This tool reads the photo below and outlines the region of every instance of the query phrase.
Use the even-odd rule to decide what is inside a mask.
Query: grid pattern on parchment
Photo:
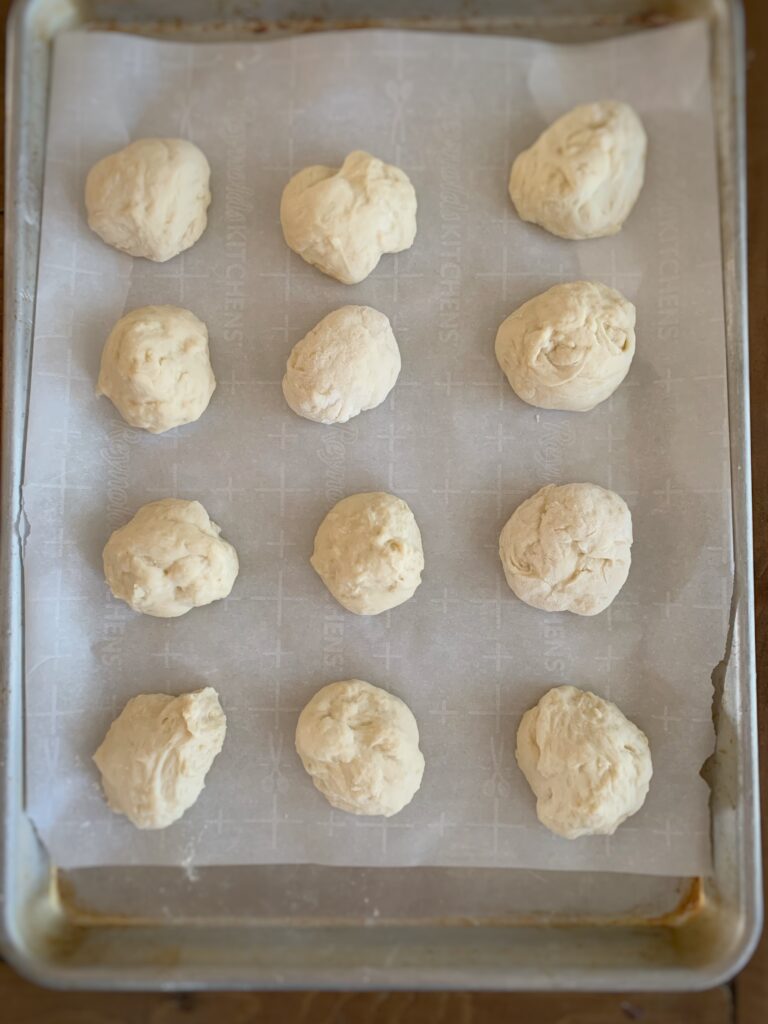
[[[378,32],[330,35],[254,45],[180,45],[101,35],[64,35],[56,44],[25,495],[31,530],[25,557],[29,803],[35,821],[58,864],[283,862],[506,865],[682,873],[707,869],[708,797],[697,770],[711,748],[710,673],[724,651],[731,582],[727,429],[715,171],[704,30],[690,26],[557,53],[524,41]],[[549,687],[567,681],[615,699],[651,738],[656,776],[645,808],[613,837],[568,844],[541,830],[513,753],[518,717]],[[516,220],[505,192],[509,162],[555,114],[578,101],[603,94],[633,101],[646,122],[651,142],[646,188],[625,230],[615,238],[582,244],[562,242]],[[558,280],[597,278],[622,289],[638,306],[638,353],[629,378],[612,399],[587,416],[537,412],[514,398],[493,359],[494,330],[513,307]],[[630,580],[610,610],[594,619],[540,613],[521,604],[506,589],[497,556],[498,530],[518,502],[544,483],[581,479],[616,488],[633,508],[636,543]],[[170,831],[140,835],[105,808],[89,756],[123,702],[140,690],[178,690],[215,684],[228,716],[228,741],[196,806]],[[308,782],[292,748],[297,712],[325,681],[360,676],[403,695],[418,718],[428,768],[420,794],[397,818],[361,820],[331,810]],[[277,217],[280,193],[290,174],[308,163],[337,164],[350,148],[366,148],[406,168],[419,196],[419,234],[413,250],[385,259],[365,283],[349,289],[315,272],[284,247]],[[95,160],[134,137],[188,135],[212,160],[214,196],[208,230],[195,248],[162,266],[111,252],[86,229],[81,198],[84,175]],[[100,570],[100,550],[109,533],[146,501],[169,495],[199,498],[240,553],[242,572],[230,599],[171,622],[138,617],[108,596]],[[150,302],[187,305],[208,322],[218,389],[199,423],[159,438],[126,428],[93,389],[103,339],[122,312]],[[349,615],[333,602],[307,564],[315,528],[332,502],[363,489],[388,489],[409,500],[423,531],[426,560],[425,582],[409,604],[370,620]],[[340,428],[324,428],[291,415],[278,386],[289,349],[324,313],[347,302],[370,304],[390,315],[404,356],[402,378],[384,405]]]

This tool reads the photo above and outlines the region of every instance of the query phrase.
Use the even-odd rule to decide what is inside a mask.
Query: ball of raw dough
[[[282,195],[280,217],[286,244],[307,262],[343,283],[354,284],[363,280],[374,270],[383,254],[400,252],[412,246],[416,232],[416,195],[410,180],[403,171],[360,150],[348,154],[340,169],[318,165],[305,168],[291,178]]]
[[[410,599],[420,584],[424,561],[420,531],[410,508],[402,499],[384,492],[370,492],[351,495],[341,500],[327,513],[316,534],[311,564],[335,599],[349,611],[362,615],[375,615],[397,606]]]
[[[106,580],[114,596],[126,602],[136,611],[158,617],[178,617],[192,609],[226,597],[231,591],[239,569],[237,555],[233,546],[219,536],[220,528],[211,520],[200,502],[171,498],[166,498],[143,506],[128,523],[112,533],[102,553]]]
[[[627,375],[635,350],[635,307],[616,290],[597,282],[577,281],[557,285],[524,303],[501,324],[496,337],[495,348],[497,360],[517,395],[529,404],[543,408],[572,411],[589,411],[612,394]]]
[[[555,235],[568,239],[583,239],[601,237],[618,232],[634,206],[643,184],[647,138],[642,123],[633,109],[623,102],[602,101],[579,106],[559,118],[543,132],[533,146],[519,154],[512,166],[509,184],[510,197],[522,219],[539,225]]]
[[[321,320],[291,351],[282,385],[284,396],[292,410],[305,418],[325,424],[344,423],[361,412],[380,405],[394,386],[401,368],[400,352],[388,318],[382,313],[370,307],[349,305],[333,311]]]
[[[519,598],[531,606],[550,612],[567,610],[581,615],[595,615],[609,606],[627,580],[631,560],[632,528],[631,514],[624,500],[614,492],[589,483],[544,486],[518,507],[505,525],[500,535],[499,552],[508,585]]]
[[[139,695],[130,700],[112,724],[93,758],[101,773],[103,788],[110,808],[117,813],[126,815],[138,829],[162,829],[177,821],[195,802],[204,788],[205,778],[215,758],[222,749],[226,731],[226,719],[214,688],[207,688],[175,697],[160,693]]]
[[[207,326],[188,310],[173,306],[149,306],[134,310],[120,319],[111,331],[103,350],[97,392],[110,398],[124,419],[132,426],[158,433],[198,420],[207,407],[216,384],[209,357]]]
[[[318,691],[301,712],[296,731],[296,748],[304,766],[318,789],[334,807],[355,814],[393,816],[411,801],[421,784],[425,763],[420,749],[417,723],[411,711],[403,701],[382,689],[364,681],[355,679],[328,684]]]
[[[519,765],[537,799],[537,815],[541,823],[556,834],[571,839],[586,835],[612,835],[618,826],[642,807],[647,794],[652,773],[651,755],[647,738],[635,724],[628,720],[616,705],[589,692],[570,686],[560,686],[547,692],[536,705],[525,713],[518,728],[516,756]]]
[[[161,262],[167,261],[193,245],[205,230],[211,196],[209,187],[210,169],[207,159],[199,148],[187,140],[170,138],[143,138],[97,162],[87,176],[85,195],[89,226],[108,244],[131,255]]]

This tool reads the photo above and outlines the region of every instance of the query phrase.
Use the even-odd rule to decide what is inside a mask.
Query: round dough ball
[[[110,398],[126,422],[155,434],[198,420],[207,407],[216,384],[209,357],[207,326],[188,310],[173,306],[149,306],[134,310],[120,319],[111,331],[103,350],[97,392]]]
[[[512,388],[524,402],[543,408],[571,411],[589,411],[612,394],[627,374],[635,352],[635,307],[617,291],[601,283],[579,281],[556,285],[520,306],[500,325],[495,342],[496,357]]]
[[[315,786],[333,807],[355,814],[393,816],[408,804],[420,787],[425,764],[419,745],[418,727],[412,712],[403,701],[382,689],[364,681],[355,679],[328,684],[318,691],[301,712],[296,731],[296,749]]]
[[[559,118],[543,132],[533,146],[519,154],[512,166],[509,183],[510,196],[521,218],[539,225],[553,234],[568,239],[586,239],[612,235],[619,231],[634,206],[643,184],[647,138],[641,120],[628,104],[612,101],[603,101],[578,106]]]
[[[540,822],[557,835],[570,839],[586,835],[612,835],[618,826],[642,807],[647,794],[652,773],[651,754],[646,736],[616,705],[589,692],[570,686],[560,686],[547,692],[537,704],[523,715],[517,734],[516,759],[537,799],[537,815]]]
[[[348,155],[340,169],[318,165],[307,167],[293,176],[283,191],[280,210],[280,217],[286,244],[307,262],[342,283],[355,284],[365,279],[376,267],[382,254],[402,252],[412,246],[416,232],[416,195],[410,180],[402,170],[361,151],[354,151]]]
[[[424,561],[420,531],[410,508],[402,499],[384,492],[370,492],[351,495],[341,500],[327,513],[316,534],[311,564],[335,599],[349,611],[362,615],[375,615],[395,607],[410,599],[420,584]]]
[[[349,305],[333,311],[321,320],[291,351],[282,385],[284,396],[293,411],[307,419],[326,424],[344,423],[361,412],[374,408],[381,404],[394,386],[401,368],[400,352],[388,318],[382,313],[370,307]]]
[[[499,553],[508,585],[519,598],[533,607],[551,612],[569,611],[582,615],[595,615],[610,605],[626,581],[631,563],[632,525],[631,514],[624,500],[614,492],[590,483],[573,483],[562,485],[547,485],[521,504],[506,523],[500,535]]]
[[[226,732],[226,720],[215,689],[207,688],[175,697],[165,694],[142,694],[130,700],[112,724],[93,758],[101,773],[103,788],[110,808],[117,813],[126,815],[138,829],[162,829],[177,821],[196,801],[204,787],[205,778],[215,758],[222,748]]]
[[[226,597],[231,591],[239,570],[238,559],[234,547],[219,536],[220,528],[211,520],[200,502],[168,498],[144,505],[129,522],[112,534],[103,551],[103,561],[106,580],[114,596],[130,605],[135,611],[158,617],[178,617],[192,609]]]
[[[159,262],[167,261],[193,245],[205,230],[211,196],[209,187],[210,169],[207,159],[199,148],[187,140],[171,138],[143,138],[98,161],[88,174],[85,191],[89,227],[108,244],[131,255]]]

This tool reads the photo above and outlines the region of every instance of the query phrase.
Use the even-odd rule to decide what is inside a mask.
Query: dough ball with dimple
[[[125,816],[139,829],[162,829],[176,821],[195,803],[203,789],[206,776],[223,745],[226,731],[226,718],[214,689],[208,688],[174,697],[163,693],[143,694],[131,699],[111,726],[93,758],[101,773],[103,787],[110,809]]]
[[[197,420],[207,408],[216,384],[209,357],[207,326],[188,310],[173,306],[149,306],[134,310],[119,320],[110,333],[103,350],[97,392],[110,398],[125,420],[134,426],[157,434]]]
[[[640,118],[628,104],[614,101],[601,101],[578,106],[559,118],[543,132],[533,146],[519,154],[512,166],[509,183],[509,193],[520,217],[566,239],[586,239],[611,235],[619,231],[634,206],[643,184],[647,138]]]
[[[166,498],[143,506],[128,523],[111,534],[103,552],[105,578],[114,596],[130,605],[135,611],[158,617],[177,617],[196,607],[203,606],[228,596],[238,574],[238,558],[233,546],[220,537],[220,528],[211,520],[200,502],[173,498]]]
[[[524,303],[501,324],[495,342],[496,357],[516,394],[527,403],[543,408],[571,411],[589,411],[612,394],[624,379],[630,367],[635,349],[635,307],[616,290],[598,282],[577,281],[557,285]]]
[[[329,684],[316,693],[300,714],[296,732],[296,749],[314,784],[333,807],[355,814],[393,816],[408,804],[420,787],[425,764],[419,745],[418,727],[412,712],[404,702],[386,691],[367,682],[354,679]]]
[[[343,423],[362,412],[380,405],[394,386],[401,368],[400,352],[388,318],[382,313],[370,307],[349,305],[331,312],[318,323],[291,351],[282,385],[284,395],[293,412],[308,419],[325,424]]]
[[[131,255],[159,262],[167,261],[193,245],[205,230],[210,200],[210,168],[204,153],[188,140],[173,138],[143,138],[104,158],[93,166],[87,177],[85,195],[89,226],[108,244]]]
[[[533,607],[551,612],[569,611],[582,615],[595,615],[610,605],[626,581],[631,563],[632,524],[630,510],[619,494],[590,483],[574,483],[562,485],[547,485],[521,504],[506,523],[500,535],[499,552],[508,585],[519,598]]]
[[[420,583],[424,562],[420,531],[410,508],[402,499],[384,492],[352,494],[338,502],[326,515],[316,534],[311,564],[335,599],[349,611],[362,615],[375,615],[397,606],[411,598]]]
[[[645,800],[652,775],[651,753],[646,736],[615,704],[586,691],[567,685],[555,688],[546,693],[535,706],[524,714],[517,733],[517,761],[537,799],[537,815],[541,823],[557,835],[572,839],[587,835],[611,835],[629,817],[639,811]]]
[[[347,156],[341,168],[314,165],[305,168],[292,177],[283,192],[280,209],[280,217],[286,244],[307,262],[342,283],[355,284],[363,280],[374,270],[383,254],[400,252],[412,247],[416,232],[416,195],[410,180],[402,170],[364,152],[356,150]]]

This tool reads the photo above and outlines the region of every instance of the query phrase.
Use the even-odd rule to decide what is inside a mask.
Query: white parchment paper
[[[724,336],[715,162],[705,27],[692,24],[566,49],[520,39],[363,30],[247,44],[176,44],[110,34],[68,34],[57,39],[52,89],[24,501],[30,526],[25,558],[28,804],[40,833],[59,865],[299,862],[366,865],[487,865],[691,874],[709,867],[708,792],[698,772],[713,745],[710,674],[724,652],[731,577]],[[531,793],[513,760],[518,718],[547,688],[567,681],[614,699],[650,736],[655,772],[647,804],[612,837],[564,841],[538,826]],[[604,97],[629,100],[642,115],[650,140],[646,185],[635,210],[617,238],[579,243],[561,241],[517,219],[506,192],[509,163],[555,117],[578,102]],[[557,281],[585,277],[616,285],[638,305],[638,352],[628,379],[612,399],[587,415],[537,411],[516,400],[494,360],[496,326],[517,305]],[[621,492],[633,511],[636,541],[629,581],[610,610],[594,618],[543,614],[520,603],[505,586],[497,552],[498,531],[517,504],[545,482],[591,480]],[[335,813],[310,784],[292,748],[297,712],[320,685],[355,675],[401,694],[418,717],[427,767],[422,790],[407,809],[389,821]],[[179,692],[206,684],[217,687],[228,718],[228,738],[199,801],[180,823],[162,832],[142,833],[106,809],[90,757],[125,700],[142,691]],[[410,252],[384,259],[366,283],[344,287],[309,267],[284,246],[278,219],[280,191],[292,173],[308,163],[337,164],[353,148],[365,148],[407,170],[419,196],[419,236]],[[182,135],[201,145],[211,161],[213,196],[208,230],[195,248],[162,266],[108,249],[86,226],[82,197],[85,174],[96,159],[144,135]],[[241,573],[230,599],[170,621],[141,617],[110,597],[99,559],[108,534],[144,503],[170,494],[200,499],[240,553]],[[131,430],[94,390],[101,349],[110,327],[126,310],[154,302],[186,305],[208,322],[218,390],[200,422],[159,438]],[[332,502],[366,488],[391,490],[410,502],[424,535],[425,579],[414,600],[379,618],[358,618],[335,605],[308,564],[315,529]],[[302,421],[286,408],[279,384],[290,347],[329,310],[349,302],[371,304],[391,317],[404,356],[402,377],[386,404],[337,429]]]

